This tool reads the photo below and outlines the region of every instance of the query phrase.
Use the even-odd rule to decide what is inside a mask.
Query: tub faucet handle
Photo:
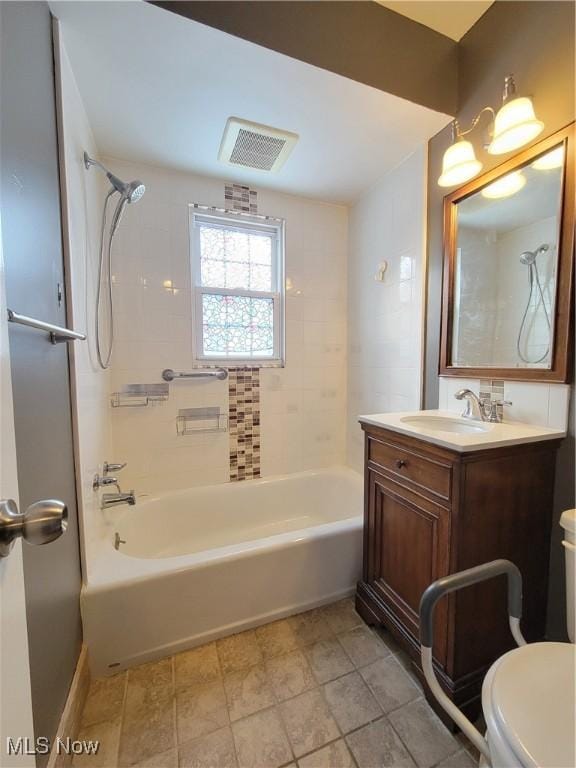
[[[121,463],[110,463],[105,461],[103,465],[103,474],[106,475],[110,472],[116,472],[120,471],[127,466],[127,462]]]
[[[118,478],[106,475],[101,476],[97,474],[94,476],[92,485],[94,492],[101,488],[112,485],[116,487],[119,493],[120,490],[117,479]]]

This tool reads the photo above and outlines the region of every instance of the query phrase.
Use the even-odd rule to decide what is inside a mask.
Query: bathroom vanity
[[[419,602],[425,588],[439,577],[499,558],[508,558],[520,568],[524,582],[524,612],[521,629],[530,642],[544,637],[553,492],[556,452],[564,432],[519,424],[484,424],[462,419],[453,413],[423,412],[359,417],[365,434],[365,494],[363,576],[357,587],[356,608],[367,623],[384,625],[407,652],[419,671]],[[438,677],[447,695],[469,716],[479,715],[482,680],[491,662],[515,645],[509,630],[506,602],[506,581],[502,578],[463,590],[444,599],[436,609],[434,655]]]

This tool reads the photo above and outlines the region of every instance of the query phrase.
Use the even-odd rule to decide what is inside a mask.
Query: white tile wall
[[[506,406],[504,410],[504,421],[518,422],[566,430],[568,422],[570,386],[566,385],[531,382],[504,381],[504,399],[512,402],[512,406]],[[439,396],[439,409],[460,412],[464,409],[461,403],[454,398],[454,393],[461,388],[468,388],[477,394],[479,393],[479,380],[450,377],[440,377]]]
[[[263,476],[345,463],[346,348],[347,208],[258,189],[259,213],[286,218],[286,271],[287,281],[286,324],[286,368],[261,370],[261,467]],[[116,345],[113,358],[112,389],[124,384],[157,382],[164,367],[186,370],[192,363],[189,254],[188,241],[188,203],[224,206],[224,181],[109,158],[105,160],[122,179],[141,178],[147,189],[142,201],[126,209],[114,251],[114,290],[117,319]],[[227,382],[174,382],[168,403],[142,409],[116,409],[112,413],[114,456],[130,464],[122,474],[123,483],[147,493],[204,484],[228,481],[228,434],[176,437],[175,421],[177,408],[218,405],[227,412],[228,402]],[[165,281],[171,281],[172,289],[164,288]]]
[[[62,42],[60,42],[61,86],[63,117],[64,174],[67,194],[65,214],[68,226],[68,236],[65,246],[67,265],[67,306],[72,327],[88,333],[88,342],[78,342],[70,346],[74,411],[75,455],[79,491],[78,505],[83,544],[83,569],[85,578],[89,577],[90,558],[86,556],[86,548],[99,537],[102,523],[98,497],[92,490],[92,477],[101,470],[103,461],[113,459],[111,451],[111,427],[108,399],[110,387],[110,374],[97,366],[94,345],[94,300],[98,266],[98,243],[100,218],[104,189],[101,175],[95,171],[87,172],[83,164],[83,151],[97,157],[97,150],[80,95]]]
[[[363,459],[363,438],[356,418],[362,413],[419,409],[421,399],[422,303],[422,285],[425,227],[425,194],[426,160],[424,148],[420,148],[361,198],[351,210],[350,223],[348,279],[348,308],[349,338],[347,453],[349,465],[361,471]],[[383,282],[374,281],[379,265],[384,260],[389,263]]]

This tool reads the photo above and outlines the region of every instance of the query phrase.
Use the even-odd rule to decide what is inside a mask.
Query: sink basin
[[[461,434],[471,434],[488,432],[492,426],[485,423],[466,420],[456,417],[425,415],[401,417],[400,421],[405,424],[420,428],[437,432],[447,432]]]

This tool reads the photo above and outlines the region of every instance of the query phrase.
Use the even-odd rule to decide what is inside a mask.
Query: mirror
[[[558,366],[567,367],[567,358],[562,361],[557,353],[566,347],[568,331],[565,303],[571,296],[566,291],[566,279],[570,284],[572,255],[570,231],[574,227],[565,218],[567,189],[568,143],[566,134],[553,141],[548,139],[445,199],[446,245],[442,373],[456,375],[493,375],[536,379],[557,380]]]

